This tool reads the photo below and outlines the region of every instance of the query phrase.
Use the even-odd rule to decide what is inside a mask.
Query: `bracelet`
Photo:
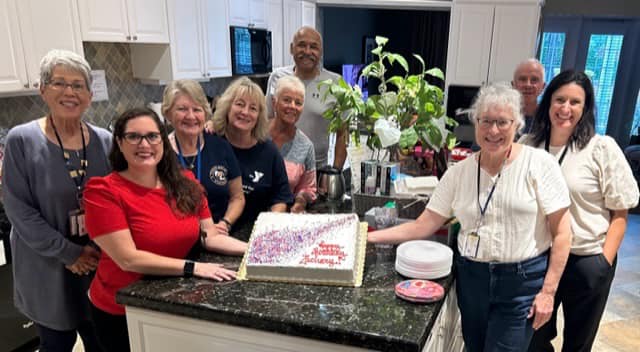
[[[220,219],[220,221],[225,223],[227,225],[227,229],[230,230],[232,226],[231,222],[225,218],[224,217]]]
[[[183,271],[183,275],[185,278],[189,278],[193,276],[194,272],[194,268],[195,264],[193,261],[189,260],[185,260]]]

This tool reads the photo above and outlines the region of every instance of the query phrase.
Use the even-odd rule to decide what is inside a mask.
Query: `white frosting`
[[[356,258],[359,223],[357,215],[353,214],[317,215],[307,214],[261,213],[255,223],[249,246],[246,263],[248,279],[262,279],[284,281],[318,283],[353,283],[356,276]]]

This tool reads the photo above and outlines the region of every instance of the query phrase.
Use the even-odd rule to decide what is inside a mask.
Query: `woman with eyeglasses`
[[[224,268],[221,264],[198,262],[183,259],[194,245],[200,240],[205,249],[232,255],[242,255],[246,249],[246,243],[225,235],[219,234],[212,220],[203,189],[190,172],[180,168],[169,141],[164,125],[153,111],[145,108],[136,108],[124,112],[115,122],[112,146],[109,158],[114,172],[104,177],[95,177],[88,182],[84,195],[86,211],[86,224],[89,235],[102,250],[95,277],[89,290],[94,319],[100,341],[108,351],[129,351],[129,344],[124,307],[115,302],[116,291],[139,279],[143,275],[152,275],[198,277],[221,281],[235,279],[235,271]]]
[[[570,243],[569,193],[556,161],[543,151],[513,142],[516,131],[524,126],[519,93],[507,85],[495,84],[481,88],[472,108],[472,117],[475,127],[475,138],[482,150],[447,170],[433,194],[426,209],[416,221],[370,233],[369,241],[375,243],[396,243],[428,237],[454,215],[459,220],[461,227],[457,240],[457,249],[460,255],[455,257],[456,293],[461,314],[462,332],[467,351],[526,351],[533,332],[548,321],[553,310],[554,296],[568,256]]]
[[[40,94],[49,109],[46,116],[15,127],[8,133],[3,166],[3,203],[12,226],[10,240],[13,257],[14,303],[20,311],[35,323],[40,340],[40,351],[71,351],[79,333],[86,351],[100,351],[91,319],[90,308],[86,293],[98,261],[99,252],[91,243],[83,226],[84,212],[81,200],[83,187],[90,177],[106,175],[110,170],[107,154],[111,144],[109,132],[83,121],[83,115],[91,103],[91,67],[81,56],[69,51],[53,50],[44,56],[40,64]]]
[[[529,351],[554,351],[550,341],[557,336],[556,324],[557,308],[562,305],[564,318],[563,351],[590,351],[594,342],[615,273],[618,250],[622,242],[626,228],[628,209],[637,206],[640,195],[630,167],[621,149],[613,138],[595,134],[595,98],[591,81],[584,72],[569,70],[559,73],[546,88],[537,112],[531,134],[524,136],[523,142],[549,152],[560,166],[569,188],[571,203],[569,210],[572,216],[571,225],[573,239],[567,265],[556,293],[554,313],[549,323],[535,333]]]
[[[264,211],[283,212],[287,211],[287,206],[293,203],[293,196],[291,192],[283,159],[274,143],[267,139],[269,134],[265,97],[261,88],[247,77],[242,77],[233,81],[218,100],[213,118],[214,129],[218,135],[223,136],[231,144],[241,170],[243,188],[245,195],[246,203],[242,214],[238,221],[238,227],[245,227],[252,226],[259,213]]]
[[[228,142],[219,136],[203,132],[205,123],[211,116],[211,109],[204,91],[198,82],[191,80],[177,80],[169,83],[164,90],[162,106],[162,113],[175,129],[168,137],[182,167],[191,171],[205,189],[211,214],[218,231],[223,234],[228,234],[232,226],[238,219],[242,213],[245,204],[240,171],[234,152]]]

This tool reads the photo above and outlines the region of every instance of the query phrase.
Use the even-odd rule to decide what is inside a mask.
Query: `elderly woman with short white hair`
[[[303,212],[308,204],[316,200],[316,181],[315,150],[312,142],[296,125],[304,108],[305,86],[296,76],[284,76],[276,84],[275,94],[272,98],[273,116],[270,120],[269,131],[272,140],[278,148],[284,160],[287,172],[290,187],[295,197],[295,201],[290,211],[296,213]]]
[[[82,190],[89,177],[106,175],[110,169],[107,155],[111,145],[111,133],[83,121],[83,116],[91,103],[91,68],[81,56],[70,51],[52,50],[44,56],[40,64],[40,94],[49,109],[45,116],[15,127],[8,133],[3,168],[3,201],[12,226],[10,243],[13,255],[14,292],[15,306],[35,323],[40,339],[40,351],[71,351],[79,333],[86,351],[100,351],[93,325],[87,293],[100,254],[91,244],[84,226],[84,211],[82,205]]]
[[[395,243],[427,237],[443,225],[448,218],[454,216],[459,220],[461,228],[457,241],[457,248],[460,254],[455,260],[456,290],[461,316],[463,338],[468,351],[526,351],[534,330],[540,327],[548,321],[553,310],[554,296],[568,257],[571,237],[568,208],[570,203],[568,191],[557,162],[542,151],[513,142],[517,130],[522,128],[524,123],[520,108],[520,93],[504,84],[496,84],[482,88],[472,108],[476,141],[482,150],[450,168],[442,177],[425,210],[416,221],[370,233],[369,241],[375,243]]]

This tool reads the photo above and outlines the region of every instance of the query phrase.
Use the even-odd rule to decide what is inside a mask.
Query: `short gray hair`
[[[514,71],[513,77],[514,81],[517,78],[516,75],[519,70],[524,66],[531,65],[537,66],[540,70],[542,75],[542,80],[544,83],[545,79],[545,68],[544,66],[538,59],[534,58],[529,58],[522,61],[517,65],[515,70]]]
[[[297,93],[301,93],[304,98],[305,94],[305,86],[303,82],[297,77],[292,75],[290,75],[279,78],[276,84],[274,97],[278,98],[280,94],[283,90],[288,89]]]
[[[521,94],[505,82],[501,82],[483,86],[480,90],[471,108],[471,119],[476,127],[480,116],[491,108],[497,107],[510,110],[517,126],[516,130],[519,134],[524,126],[524,118],[521,111]]]
[[[40,84],[41,86],[50,82],[53,74],[53,70],[58,66],[62,66],[66,69],[80,73],[84,78],[88,90],[90,91],[92,82],[91,72],[91,68],[87,61],[81,56],[76,53],[65,50],[54,49],[47,52],[40,62]]]

